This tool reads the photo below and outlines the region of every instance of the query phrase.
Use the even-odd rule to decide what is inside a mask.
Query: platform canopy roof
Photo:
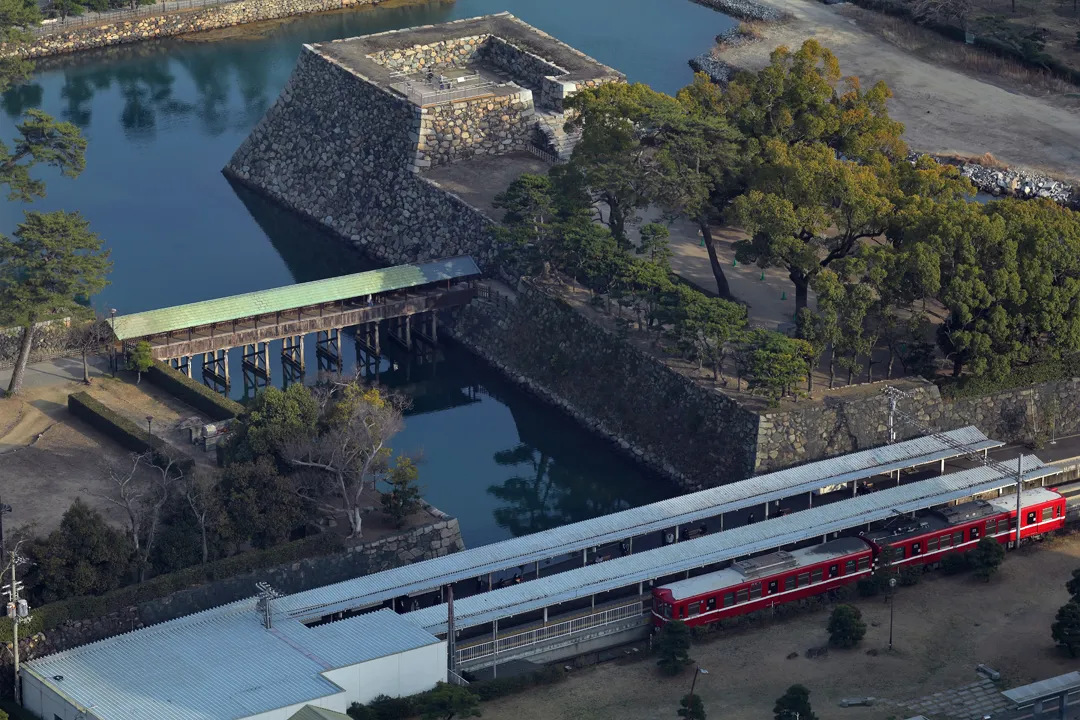
[[[308,282],[115,317],[111,322],[115,337],[121,341],[256,316],[420,286],[442,281],[474,277],[481,272],[471,256],[459,256],[423,263],[402,265]]]
[[[1004,474],[993,467],[982,466],[888,489],[635,554],[559,573],[454,601],[456,628],[468,628],[596,594],[747,556],[852,528],[1016,484],[1016,474]],[[441,604],[404,614],[404,618],[433,633],[446,633],[447,605]],[[1024,483],[1058,474],[1058,469],[1044,464],[1034,456],[1023,456]]]
[[[1002,694],[1019,707],[1031,705],[1040,700],[1046,700],[1064,693],[1071,694],[1080,691],[1080,672],[1073,672],[1043,680],[1030,684],[1004,691]]]
[[[375,604],[393,598],[531,563],[686,524],[778,500],[826,486],[862,480],[904,469],[951,459],[965,454],[958,446],[970,452],[994,448],[1003,444],[988,437],[971,425],[936,436],[921,437],[782,470],[606,515],[353,579],[285,597],[277,605],[278,611],[293,617],[308,618]]]

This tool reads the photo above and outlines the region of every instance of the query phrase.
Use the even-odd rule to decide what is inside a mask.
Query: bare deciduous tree
[[[365,388],[358,383],[328,382],[316,390],[322,412],[320,428],[313,436],[291,439],[283,449],[283,456],[298,472],[294,473],[296,491],[301,497],[333,513],[344,512],[348,519],[352,536],[360,536],[362,531],[361,496],[368,480],[373,485],[387,472],[390,455],[389,440],[402,429],[404,404],[400,398],[384,395],[377,390]]]
[[[195,466],[182,481],[180,489],[200,529],[201,541],[201,563],[207,564],[209,556],[209,528],[214,524],[219,512],[216,498],[213,492],[214,484],[214,479],[210,473]]]
[[[107,343],[112,336],[111,330],[106,320],[101,316],[96,316],[94,320],[84,324],[75,325],[70,328],[67,340],[68,346],[80,352],[83,366],[83,381],[86,385],[91,383],[88,368],[88,355],[95,352],[99,351],[101,347]]]
[[[168,501],[174,484],[183,479],[183,472],[178,465],[177,458],[167,450],[158,450],[157,455],[159,462],[155,465],[153,452],[131,453],[130,465],[109,467],[108,471],[111,487],[110,493],[98,493],[83,487],[83,492],[110,502],[123,510],[127,520],[127,530],[138,566],[138,581],[143,581],[156,538],[162,510]]]
[[[968,26],[968,20],[974,7],[974,0],[914,0],[912,4],[912,14],[920,20],[931,20],[946,23],[952,21],[957,22],[962,29],[967,30]]]

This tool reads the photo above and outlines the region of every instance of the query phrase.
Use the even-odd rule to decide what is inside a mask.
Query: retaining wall
[[[24,56],[37,58],[179,35],[269,20],[339,9],[353,6],[378,4],[378,0],[242,0],[236,2],[168,14],[102,24],[38,37],[22,49]]]

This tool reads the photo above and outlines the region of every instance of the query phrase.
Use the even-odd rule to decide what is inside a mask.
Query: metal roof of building
[[[352,720],[348,715],[310,705],[306,705],[288,719],[290,720]]]
[[[323,672],[437,643],[438,639],[388,610],[370,613],[310,629],[294,620],[281,620],[267,631],[253,598],[30,661],[23,667],[47,686],[87,708],[94,706],[93,715],[103,720],[231,720],[336,695],[344,690],[324,677]]]
[[[1047,698],[1062,693],[1072,693],[1080,690],[1080,672],[1071,672],[1066,674],[1036,682],[1031,684],[1007,690],[1002,692],[1005,697],[1019,706],[1031,704],[1038,700]]]
[[[278,611],[293,617],[312,617],[371,604],[451,583],[609,543],[777,500],[827,485],[844,483],[957,456],[963,454],[938,437],[918,438],[788,469],[496,543],[284,597],[277,604]],[[988,438],[974,426],[944,433],[953,443],[962,443],[974,450],[990,449],[1004,444]]]
[[[471,256],[460,256],[419,264],[409,264],[236,295],[115,317],[112,322],[114,333],[118,340],[140,338],[172,331],[266,314],[429,284],[435,282],[479,275],[480,270]]]
[[[964,471],[884,490],[678,543],[455,600],[455,624],[462,628],[485,624],[495,620],[668,575],[750,555],[881,520],[897,513],[907,513],[1015,484],[1015,476],[1003,475],[993,468],[981,466]],[[442,604],[405,614],[405,618],[434,633],[445,633],[447,606]],[[1024,456],[1024,482],[1058,474],[1059,470],[1044,464],[1034,456]]]

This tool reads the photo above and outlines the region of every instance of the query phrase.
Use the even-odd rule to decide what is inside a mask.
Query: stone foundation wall
[[[69,322],[65,321],[42,323],[36,327],[31,343],[30,363],[67,355],[77,352],[70,345],[71,334]],[[13,367],[17,359],[23,331],[18,328],[0,330],[0,368]]]
[[[436,521],[392,536],[353,547],[339,554],[314,558],[210,583],[132,606],[103,617],[70,622],[43,632],[45,640],[35,643],[32,657],[52,653],[195,613],[252,596],[257,582],[266,582],[280,592],[287,594],[299,592],[463,550],[464,546],[457,520],[435,510]]]
[[[37,58],[185,34],[228,27],[255,22],[339,9],[356,5],[377,4],[378,0],[243,0],[236,2],[193,10],[116,22],[106,21],[102,24],[38,37],[21,51],[26,57]]]
[[[495,253],[490,220],[477,210],[425,180],[416,170],[431,162],[419,150],[424,112],[417,106],[305,47],[284,90],[224,169],[227,174],[294,211],[311,218],[374,257],[392,265],[471,253],[482,265],[491,261]]]
[[[498,37],[490,37],[481,49],[480,56],[486,64],[509,74],[517,83],[534,91],[537,107],[546,108],[561,108],[561,101],[564,95],[562,84],[555,78],[568,74],[566,70],[555,65]]]
[[[452,68],[459,68],[476,59],[481,48],[488,39],[489,35],[477,35],[404,48],[381,51],[368,56],[374,61],[392,70],[411,74],[429,70],[437,71]]]
[[[507,376],[576,418],[588,428],[616,442],[622,449],[671,478],[686,490],[695,490],[745,478],[751,473],[759,418],[722,394],[708,391],[612,333],[592,323],[564,301],[523,280],[515,301],[475,300],[457,313],[454,323],[446,328],[458,341],[502,370]]]
[[[430,161],[430,166],[437,166],[477,155],[499,155],[514,151],[524,151],[531,140],[535,123],[531,90],[524,90],[508,95],[447,103],[428,108],[422,118],[418,158]]]

